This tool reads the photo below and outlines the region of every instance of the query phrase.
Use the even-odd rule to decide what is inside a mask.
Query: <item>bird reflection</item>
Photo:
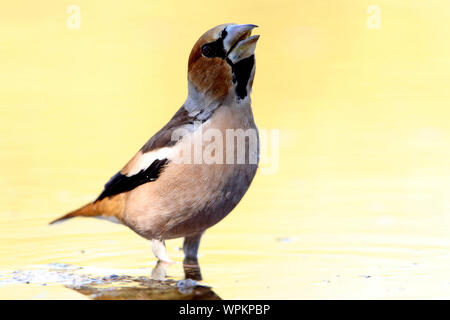
[[[185,275],[185,279],[189,279],[197,281],[201,281],[202,277],[200,267],[198,260],[190,260],[184,259],[183,266],[184,273]],[[166,280],[166,276],[168,267],[172,265],[173,263],[161,261],[158,261],[156,265],[152,270],[151,279],[155,280],[159,280],[161,281]]]
[[[167,270],[173,263],[159,261],[153,269],[150,277],[116,276],[118,275],[103,278],[101,284],[94,282],[89,284],[76,287],[73,286],[69,287],[95,300],[125,300],[129,299],[134,300],[169,300],[173,299],[180,300],[220,300],[221,298],[209,287],[196,283],[202,279],[200,268],[198,260],[188,260],[184,259],[183,266],[185,279],[179,281],[166,278]]]
[[[200,271],[200,266],[197,260],[193,261],[186,261],[186,259],[185,258],[183,265],[183,267],[185,275],[185,279],[190,279],[198,281],[202,281],[201,269]]]

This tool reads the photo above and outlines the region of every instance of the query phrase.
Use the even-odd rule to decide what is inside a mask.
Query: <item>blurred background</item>
[[[97,197],[106,181],[182,106],[187,94],[187,58],[194,43],[209,27],[228,22],[259,24],[254,33],[261,35],[256,52],[257,67],[252,97],[255,119],[260,129],[279,129],[278,171],[273,174],[258,174],[245,198],[226,219],[205,233],[199,252],[204,281],[223,299],[386,298],[450,298],[450,111],[450,26],[450,8],[446,0],[422,0],[222,1],[135,1],[131,3],[104,1],[27,1],[4,1],[0,6],[0,157],[2,190],[0,194],[0,298],[81,298],[85,296],[47,279],[14,281],[14,274],[58,263],[88,268],[102,275],[135,273],[148,275],[155,262],[148,242],[124,227],[95,219],[78,219],[56,226],[48,227],[47,222]],[[168,277],[183,278],[181,239],[167,242],[169,255],[179,262],[168,269]]]

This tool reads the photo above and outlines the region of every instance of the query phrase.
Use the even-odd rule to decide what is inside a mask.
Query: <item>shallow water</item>
[[[211,296],[229,299],[262,298],[437,298],[448,297],[450,286],[447,268],[450,264],[448,222],[439,215],[423,217],[418,214],[404,218],[401,214],[382,212],[381,203],[388,202],[394,193],[390,190],[388,198],[376,192],[370,194],[381,202],[377,206],[370,201],[361,198],[359,207],[355,197],[362,198],[365,193],[353,194],[346,199],[344,193],[351,192],[340,184],[321,206],[315,201],[303,206],[300,215],[287,204],[263,209],[260,200],[255,197],[206,234],[201,246],[200,263],[203,280],[198,283],[212,289]],[[147,242],[122,226],[92,219],[78,219],[59,226],[46,226],[46,219],[28,220],[24,218],[19,221],[2,222],[2,277],[0,281],[0,295],[4,298],[77,298],[82,297],[111,299],[116,298],[190,298],[179,293],[176,282],[185,278],[179,240],[168,241],[169,255],[177,261],[165,271],[173,291],[152,289],[150,285],[155,262]],[[340,214],[333,217],[327,213],[342,206],[357,207],[363,217]],[[299,188],[312,199],[321,194]],[[76,276],[58,276],[60,270],[72,273],[76,271]],[[256,184],[252,197],[258,195],[258,188]],[[56,263],[63,265],[55,272]],[[406,193],[397,193],[398,198]],[[123,284],[124,277],[129,281]],[[162,281],[161,286],[169,285]]]
[[[0,298],[13,299],[211,299],[450,298],[450,156],[449,101],[450,57],[449,31],[446,1],[377,2],[382,10],[382,29],[369,31],[365,26],[367,1],[336,1],[287,1],[282,5],[270,2],[246,3],[230,0],[226,9],[211,10],[211,2],[191,1],[189,7],[168,2],[143,1],[126,8],[104,1],[78,1],[83,17],[81,30],[67,30],[65,7],[53,1],[22,4],[16,1],[2,5],[0,60],[6,61],[0,74],[0,163],[2,167],[0,202]],[[94,219],[77,219],[52,227],[47,222],[95,198],[103,185],[180,106],[186,95],[186,61],[190,48],[199,35],[215,24],[230,21],[260,24],[253,101],[255,117],[260,129],[280,129],[278,172],[270,175],[259,173],[246,196],[230,216],[206,232],[200,248],[201,281],[187,283],[180,240],[167,241],[168,253],[175,263],[163,269],[157,267],[148,242],[122,226]],[[193,25],[191,17],[204,14],[204,19]],[[189,277],[199,272],[187,269]]]

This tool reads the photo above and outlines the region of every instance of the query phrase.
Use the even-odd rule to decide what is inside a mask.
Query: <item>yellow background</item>
[[[450,7],[447,0],[427,0],[217,1],[20,1],[3,1],[0,7],[0,173],[0,274],[55,262],[125,271],[154,265],[148,242],[123,227],[91,219],[77,219],[52,228],[46,225],[50,220],[95,198],[104,184],[183,103],[187,93],[187,57],[196,39],[209,28],[227,22],[258,24],[257,68],[252,97],[256,122],[261,129],[280,129],[280,167],[276,175],[258,175],[245,198],[230,216],[206,233],[200,249],[203,278],[223,298],[450,298],[450,187],[450,87]],[[0,286],[0,298],[73,297],[74,291],[59,286],[30,289],[30,285]],[[77,31],[66,28],[68,5],[75,4],[81,8],[81,28]],[[381,29],[369,29],[366,25],[368,4],[381,7]],[[169,255],[181,262],[182,254],[174,248],[182,243],[177,240],[168,242]],[[171,277],[182,277],[181,265],[177,264],[168,269]]]

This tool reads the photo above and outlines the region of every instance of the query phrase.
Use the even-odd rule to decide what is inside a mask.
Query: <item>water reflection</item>
[[[200,269],[200,265],[197,259],[196,258],[194,259],[185,257],[183,263],[183,267],[186,280],[187,279],[192,279],[198,281],[202,280],[201,270]]]
[[[173,264],[159,261],[151,273],[151,277],[113,276],[103,279],[102,283],[94,282],[80,286],[66,286],[87,296],[92,299],[97,300],[170,300],[174,299],[181,300],[219,300],[221,299],[210,287],[198,284],[197,281],[202,280],[200,268],[198,261],[184,261],[183,265],[185,280],[166,279],[167,268]]]

